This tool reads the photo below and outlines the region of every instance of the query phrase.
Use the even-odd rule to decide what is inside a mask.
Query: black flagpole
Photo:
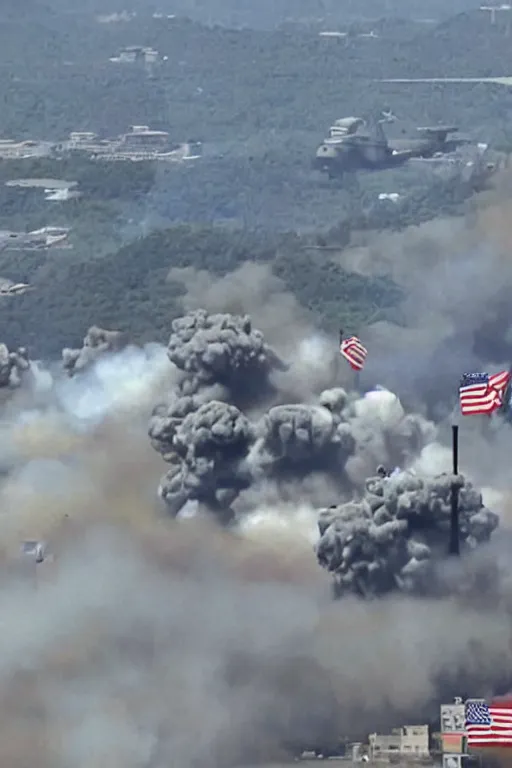
[[[451,486],[451,510],[450,527],[449,554],[455,556],[460,556],[459,525],[459,483],[457,482],[458,468],[458,425],[452,425],[452,447],[453,469],[454,479]]]
[[[335,376],[335,380],[338,381],[340,376],[341,368],[341,344],[343,340],[343,329],[339,329],[339,339],[338,354],[336,355]]]

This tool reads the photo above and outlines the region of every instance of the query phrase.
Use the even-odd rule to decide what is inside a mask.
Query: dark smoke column
[[[234,402],[256,396],[263,389],[268,389],[268,376],[273,370],[286,368],[274,351],[265,343],[263,335],[260,331],[253,329],[251,317],[226,314],[210,314],[200,309],[173,321],[172,332],[168,346],[168,358],[183,374],[180,389],[182,394],[194,394],[208,386],[219,385],[226,388]]]
[[[178,370],[178,381],[168,400],[154,408],[149,425],[149,435],[152,445],[170,466],[160,485],[160,493],[172,515],[176,515],[189,500],[200,501],[223,522],[233,518],[235,501],[237,514],[251,513],[260,491],[276,501],[286,497],[309,502],[316,506],[331,498],[347,498],[342,494],[360,491],[365,478],[377,461],[405,464],[419,452],[430,438],[432,426],[417,414],[407,414],[394,394],[386,390],[377,390],[362,397],[339,388],[323,390],[315,401],[308,403],[283,403],[278,390],[280,376],[272,377],[273,372],[286,368],[259,331],[254,329],[249,317],[226,314],[211,314],[199,309],[173,321],[167,356]],[[254,409],[254,422],[243,411],[247,408]],[[266,400],[270,407],[262,414],[261,407]],[[239,497],[250,486],[252,493]]]
[[[463,549],[472,549],[489,540],[499,521],[498,517],[484,506],[481,494],[463,477],[446,474],[425,478],[406,471],[390,477],[380,474],[366,481],[366,492],[360,502],[352,502],[320,511],[319,520],[320,539],[316,549],[319,563],[333,574],[338,596],[348,593],[369,597],[397,590],[427,595],[434,587],[434,567],[436,560],[445,559],[451,514],[451,488],[455,481],[459,487],[460,523],[460,536]]]
[[[241,490],[250,486],[250,474],[244,463],[254,439],[253,426],[237,406],[253,402],[271,390],[269,376],[276,369],[281,370],[285,367],[273,350],[266,344],[262,334],[253,328],[250,317],[227,314],[210,314],[203,310],[197,310],[173,321],[167,356],[182,375],[177,387],[167,403],[156,406],[150,419],[149,434],[153,447],[160,452],[170,467],[160,484],[160,494],[172,514],[176,515],[188,500],[202,501],[222,522],[228,522],[233,516],[231,506]]]
[[[30,370],[30,362],[27,350],[23,347],[19,348],[14,352],[10,352],[6,344],[0,343],[0,388],[14,389],[20,386],[24,374]]]
[[[99,358],[106,354],[118,351],[125,345],[126,341],[123,333],[119,331],[106,330],[96,326],[93,326],[88,329],[81,348],[79,349],[64,348],[62,351],[62,365],[70,377],[92,365]]]

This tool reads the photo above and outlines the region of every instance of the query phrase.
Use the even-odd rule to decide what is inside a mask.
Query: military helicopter
[[[388,140],[381,125],[386,122],[393,122],[397,119],[390,110],[384,110],[378,120],[367,121],[360,117],[348,117],[336,120],[328,136],[317,149],[313,167],[328,174],[330,178],[342,177],[345,172],[385,170],[403,165],[411,158],[429,158],[453,152],[461,145],[469,143],[469,139],[459,138],[448,138],[449,134],[455,133],[458,129],[454,126],[444,125],[417,128],[422,135],[418,138]]]

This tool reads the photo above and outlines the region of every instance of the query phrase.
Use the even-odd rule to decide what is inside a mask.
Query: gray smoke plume
[[[271,339],[274,347],[288,357],[296,342],[303,340],[311,331],[311,318],[300,306],[294,296],[286,288],[282,281],[274,275],[267,264],[245,262],[235,270],[219,279],[212,279],[212,275],[205,270],[196,270],[192,267],[171,269],[168,275],[168,281],[181,283],[187,291],[182,298],[183,312],[190,312],[202,307],[212,314],[225,313],[242,316],[248,314],[266,338]]]
[[[416,408],[428,408],[429,415],[437,420],[446,417],[452,409],[456,398],[458,381],[464,371],[508,369],[512,359],[512,316],[508,287],[512,279],[512,267],[509,255],[511,208],[510,194],[500,198],[498,190],[491,205],[480,207],[459,218],[439,219],[396,233],[382,232],[367,235],[367,245],[343,252],[343,265],[366,275],[387,274],[403,289],[406,298],[400,309],[401,325],[380,321],[361,331],[369,351],[365,375],[366,381],[377,381],[406,399]]]
[[[313,506],[325,504],[326,494],[335,500],[331,507],[318,510],[320,538],[316,548],[319,563],[333,574],[337,596],[350,592],[366,598],[396,590],[430,595],[440,588],[434,576],[439,562],[445,560],[450,518],[450,489],[453,481],[460,485],[462,546],[472,549],[489,540],[499,518],[483,506],[482,495],[461,477],[419,475],[398,470],[390,478],[385,470],[375,477],[370,477],[381,460],[390,466],[412,467],[425,448],[433,448],[437,428],[418,414],[407,414],[395,394],[379,388],[362,396],[337,387],[321,392],[315,402],[274,405],[255,420],[231,403],[230,392],[239,391],[243,384],[244,365],[236,368],[239,377],[236,388],[220,387],[225,399],[206,400],[205,391],[211,392],[217,383],[212,365],[206,374],[194,378],[194,395],[181,395],[178,388],[168,404],[156,406],[150,421],[149,439],[171,467],[160,482],[159,493],[171,514],[176,515],[191,501],[198,502],[223,523],[243,520],[264,499],[280,500],[294,498],[289,486],[297,485],[296,500]],[[168,353],[172,360],[178,347],[180,351],[179,361],[181,370],[197,372],[197,344],[182,344],[182,327],[195,327],[195,314],[173,324],[180,331],[177,341],[172,334]],[[222,315],[222,326],[237,328],[244,324],[258,339],[258,348],[266,347],[262,334],[253,330],[249,318]],[[200,323],[210,329],[220,322],[199,310]],[[313,479],[308,489],[304,480]],[[227,381],[221,368],[221,382]]]
[[[261,331],[253,330],[250,316],[235,316],[227,314],[218,314],[210,315],[204,310],[198,310],[172,321],[172,332],[168,346],[168,355],[170,360],[183,374],[180,389],[184,395],[192,395],[206,386],[219,385],[226,389],[234,398],[237,394],[244,397],[247,388],[254,392],[267,386],[269,373],[275,369],[284,369],[283,365],[273,350],[265,343]]]
[[[268,264],[246,262],[234,271],[219,279],[212,279],[210,272],[189,268],[174,268],[169,271],[168,280],[183,284],[187,292],[182,297],[183,312],[189,312],[201,307],[211,314],[224,313],[240,316],[249,315],[257,328],[271,344],[279,357],[287,361],[287,371],[275,370],[271,378],[284,398],[303,401],[331,385],[334,373],[337,369],[337,349],[330,339],[320,334],[314,326],[310,314],[301,307],[295,297],[286,288],[282,280],[276,277]]]
[[[327,488],[348,502],[378,462],[413,464],[435,446],[436,428],[420,416],[406,413],[393,393],[381,389],[362,396],[333,386],[305,403],[279,404],[280,390],[272,392],[267,406],[251,412],[243,407],[244,366],[232,390],[240,402],[211,396],[216,377],[198,378],[197,392],[183,396],[180,377],[162,349],[126,349],[100,358],[71,378],[54,379],[55,396],[47,410],[4,412],[16,452],[8,477],[1,480],[0,609],[10,618],[0,636],[0,762],[18,768],[36,762],[43,768],[85,768],[92,759],[99,764],[163,768],[177,761],[185,768],[224,768],[275,759],[306,746],[334,747],[341,734],[364,739],[367,732],[434,715],[439,698],[460,693],[460,670],[473,695],[487,694],[506,675],[512,661],[510,637],[511,605],[509,551],[506,536],[464,554],[454,580],[468,582],[494,565],[499,573],[482,604],[474,605],[474,592],[420,600],[403,592],[367,602],[346,594],[340,607],[331,601],[329,574],[318,565],[309,535],[303,532],[315,515],[309,500],[325,498]],[[164,380],[171,398],[153,418],[153,444],[180,469],[179,485],[214,510],[214,516],[177,521],[159,515],[154,492],[161,469],[161,456],[150,445],[138,419],[158,396]],[[44,538],[53,556],[39,565],[19,559],[19,542]],[[309,465],[313,482],[301,505],[282,503],[282,479],[303,490]],[[223,507],[243,505],[244,509],[230,529],[213,524]],[[252,483],[232,502],[233,479]],[[275,501],[262,509],[263,487],[273,486]],[[380,478],[369,485],[372,495],[379,498]],[[417,530],[409,537],[421,544]]]
[[[250,483],[249,473],[243,467],[242,461],[248,452],[252,437],[252,426],[246,417],[233,405],[214,400],[200,406],[196,411],[188,413],[175,431],[172,441],[174,452],[166,454],[166,460],[171,466],[160,484],[160,495],[166,502],[170,511],[176,515],[187,501],[194,500],[202,502],[222,516],[231,517],[231,506],[241,489],[248,487]],[[153,419],[152,431],[155,435],[155,424]],[[166,434],[170,433],[166,421]]]
[[[361,482],[384,456],[387,461],[404,462],[416,455],[432,437],[434,427],[419,416],[406,415],[396,397],[387,391],[375,392],[362,399],[339,388],[324,390],[312,404],[291,403],[274,406],[256,418],[242,412],[235,404],[243,402],[249,410],[260,402],[263,393],[271,399],[280,395],[269,383],[273,366],[284,367],[258,330],[253,330],[250,318],[224,314],[210,316],[203,309],[174,321],[168,349],[169,358],[185,374],[167,404],[156,405],[150,420],[149,433],[151,442],[171,466],[160,484],[160,494],[175,516],[188,501],[200,501],[225,520],[231,520],[236,513],[232,506],[240,493],[257,483],[299,479],[321,472],[341,494]]]
[[[2,343],[0,345],[0,387],[14,389],[20,386],[25,373],[30,370],[30,363],[28,353],[25,347],[21,347],[14,351],[10,352],[6,345]]]
[[[42,768],[84,768],[91,763],[138,768],[164,768],[175,763],[186,768],[223,768],[279,758],[285,752],[313,744],[330,748],[343,735],[364,740],[366,733],[437,715],[439,702],[458,694],[485,695],[506,684],[512,662],[512,577],[506,497],[500,535],[490,536],[497,520],[468,480],[461,487],[463,554],[452,566],[444,559],[449,476],[435,477],[446,464],[444,427],[406,409],[390,390],[376,388],[363,395],[341,386],[322,341],[310,327],[299,333],[284,313],[273,330],[262,292],[260,309],[195,303],[209,310],[174,326],[169,352],[158,346],[105,354],[72,377],[55,378],[44,406],[2,409],[7,444],[13,447],[8,476],[0,478],[0,610],[8,618],[0,637],[0,764],[20,768],[37,763]],[[497,433],[475,420],[471,429],[461,429],[461,465],[469,478],[478,463],[506,465],[509,443],[504,427]],[[38,566],[20,559],[19,544],[24,540],[48,540],[53,557]],[[212,513],[189,520],[168,519],[193,500]],[[417,344],[401,362],[405,373],[423,365]],[[155,497],[164,457],[172,478],[161,483],[165,506]],[[342,603],[331,601],[331,573],[341,583]],[[373,474],[380,463],[402,471],[389,478]],[[144,427],[154,402],[161,402],[151,417],[149,442]],[[210,297],[235,279],[208,288]],[[247,308],[263,337],[245,320]],[[314,537],[319,507],[321,535]],[[317,555],[333,570],[319,567]]]
[[[109,352],[113,352],[122,349],[126,342],[124,335],[118,331],[106,330],[93,325],[88,329],[81,348],[77,349],[64,348],[62,351],[62,360],[63,368],[67,371],[69,376],[73,376],[76,373],[83,370],[88,367],[100,357]]]
[[[240,328],[246,325],[258,340],[258,349],[268,348],[262,333],[254,330],[248,316],[216,315],[211,319],[204,309],[175,322],[168,349],[172,361],[178,360],[181,371],[192,372],[193,394],[182,395],[183,383],[172,394],[168,403],[156,406],[150,421],[149,436],[170,467],[160,484],[159,493],[172,516],[178,514],[191,501],[198,502],[221,522],[244,524],[244,518],[261,504],[306,503],[318,508],[320,538],[317,545],[318,562],[333,574],[337,595],[352,592],[363,597],[395,591],[431,594],[441,588],[434,577],[439,564],[445,559],[450,515],[449,497],[452,478],[448,475],[416,474],[421,464],[431,464],[436,451],[444,457],[435,425],[418,414],[406,412],[394,394],[380,387],[361,396],[336,386],[321,392],[308,403],[280,403],[279,376],[272,379],[273,389],[267,387],[272,371],[266,365],[260,385],[270,403],[266,411],[255,407],[257,394],[248,386],[242,396],[246,366],[229,365],[239,374],[236,386],[227,387],[223,367],[217,380],[214,366],[199,366],[196,339],[196,326]],[[488,541],[499,518],[484,507],[481,494],[460,476],[461,532],[463,546],[474,548]],[[379,462],[402,469],[390,477],[372,477]],[[210,330],[209,343],[217,344],[215,334]],[[245,412],[233,403],[245,401]]]
[[[320,510],[318,526],[321,537],[316,548],[319,563],[334,574],[337,595],[351,592],[365,597],[381,595],[397,589],[420,594],[435,592],[434,562],[446,557],[451,515],[450,496],[452,484],[459,486],[460,537],[463,548],[473,549],[489,540],[498,523],[498,517],[484,506],[481,494],[461,476],[443,475],[432,477],[421,477],[409,472],[398,472],[388,477],[382,469],[380,474],[366,481],[363,499]]]

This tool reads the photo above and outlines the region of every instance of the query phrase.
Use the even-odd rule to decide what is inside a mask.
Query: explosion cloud
[[[384,390],[370,393],[362,400],[339,387],[321,392],[313,403],[276,404],[262,413],[258,407],[263,392],[271,401],[280,398],[279,377],[271,379],[275,368],[282,372],[283,365],[247,316],[213,315],[201,310],[174,321],[168,349],[169,358],[184,374],[168,403],[156,406],[150,421],[149,434],[153,445],[171,466],[160,485],[160,494],[174,515],[189,501],[200,501],[225,520],[232,520],[237,513],[233,506],[240,493],[259,482],[274,483],[297,480],[319,473],[342,495],[362,481],[381,459],[402,463],[418,453],[435,433],[435,427],[418,416],[406,414],[395,395]],[[243,400],[246,408],[245,414],[234,404]]]
[[[337,595],[352,592],[362,596],[379,595],[396,589],[421,594],[435,590],[435,573],[433,569],[433,555],[443,559],[446,555],[450,521],[450,491],[455,482],[459,487],[460,537],[464,546],[472,548],[489,540],[498,523],[498,517],[484,506],[481,494],[460,476],[443,475],[434,477],[419,477],[412,473],[398,471],[389,477],[382,468],[380,474],[366,481],[365,492],[361,501],[347,503],[321,510],[319,517],[320,539],[316,548],[319,562],[334,574]]]
[[[431,446],[436,434],[435,426],[419,415],[406,413],[395,395],[385,390],[374,390],[362,398],[337,387],[320,393],[316,402],[274,405],[253,421],[229,401],[233,388],[221,387],[226,399],[203,402],[200,395],[226,379],[223,370],[237,371],[237,389],[244,389],[244,374],[249,380],[253,374],[247,366],[238,365],[240,344],[219,346],[222,351],[222,368],[216,381],[211,365],[198,379],[196,326],[209,328],[208,344],[218,349],[214,328],[247,328],[258,341],[258,349],[266,348],[262,334],[253,330],[249,317],[212,316],[202,311],[174,324],[168,351],[171,361],[178,359],[182,371],[194,372],[194,395],[180,395],[181,383],[168,406],[157,406],[150,421],[150,439],[171,467],[160,483],[160,495],[174,516],[190,501],[199,502],[224,523],[243,519],[249,506],[242,495],[266,484],[276,486],[276,498],[284,483],[300,483],[302,502],[307,496],[303,478],[315,475],[323,476],[338,498],[335,504],[318,511],[319,540],[316,547],[318,562],[333,574],[337,596],[348,592],[365,597],[395,591],[433,595],[440,587],[436,580],[436,565],[445,559],[450,517],[450,488],[455,481],[460,487],[462,545],[471,548],[490,540],[499,518],[484,506],[481,495],[463,477],[439,476],[419,476],[414,472],[398,469],[391,475],[381,466],[377,477],[369,477],[381,458],[393,466],[410,468],[426,446]],[[195,329],[183,342],[183,328]],[[310,504],[318,503],[313,492]]]
[[[106,349],[69,377],[53,372],[23,380],[2,415],[2,443],[9,456],[1,482],[0,610],[7,617],[0,635],[0,763],[18,768],[37,761],[42,767],[98,765],[163,768],[175,762],[187,768],[223,768],[272,759],[309,745],[334,746],[341,734],[363,739],[368,731],[434,716],[440,699],[458,694],[485,695],[506,683],[511,661],[510,535],[491,536],[498,520],[469,480],[460,476],[463,550],[460,562],[448,565],[445,556],[450,475],[439,476],[430,470],[444,457],[443,426],[405,409],[397,395],[378,387],[363,395],[339,384],[325,338],[312,329],[280,321],[278,334],[242,313],[230,314],[221,302],[221,286],[209,285],[210,304],[173,322],[168,350],[157,346]],[[475,427],[463,456],[478,461],[478,446],[503,449],[504,434],[482,436]],[[21,541],[47,540],[50,554],[40,565],[19,555]],[[160,483],[161,505],[155,493],[165,462],[169,469]],[[333,577],[341,600],[333,602],[330,589]]]
[[[23,347],[17,349],[16,351],[10,352],[6,345],[2,343],[0,346],[0,387],[13,389],[19,387],[21,383],[23,375],[29,370],[30,364],[27,350]]]
[[[99,357],[106,353],[121,349],[125,342],[122,332],[116,331],[106,330],[93,325],[87,332],[80,349],[73,349],[65,348],[62,352],[62,360],[63,366],[70,376],[87,367]]]
[[[437,421],[447,417],[453,409],[457,382],[464,371],[508,368],[512,357],[509,287],[512,276],[512,264],[509,251],[511,211],[510,172],[504,174],[506,189],[498,188],[489,193],[487,200],[462,217],[440,218],[398,233],[384,232],[368,233],[366,246],[343,252],[343,265],[364,274],[389,274],[403,290],[406,298],[400,309],[401,325],[385,321],[376,322],[364,331],[364,341],[371,351],[368,359],[367,374],[405,399],[416,409],[426,411]]]
[[[264,385],[270,371],[275,368],[284,368],[276,354],[265,343],[261,333],[252,329],[251,319],[247,316],[241,317],[224,314],[210,315],[203,310],[197,310],[173,321],[172,332],[168,347],[169,360],[184,374],[181,384],[182,394],[193,394],[205,385],[219,384],[229,390],[235,397],[242,384],[257,389]]]
[[[160,493],[175,515],[188,500],[202,501],[221,514],[228,514],[232,503],[241,489],[249,484],[249,480],[240,465],[242,459],[247,453],[251,437],[251,425],[244,415],[234,406],[216,400],[202,405],[196,410],[187,414],[174,433],[171,443],[176,452],[165,455],[172,467],[161,482]],[[168,419],[164,419],[164,430],[169,434]],[[151,429],[154,435],[156,425],[154,417]]]

